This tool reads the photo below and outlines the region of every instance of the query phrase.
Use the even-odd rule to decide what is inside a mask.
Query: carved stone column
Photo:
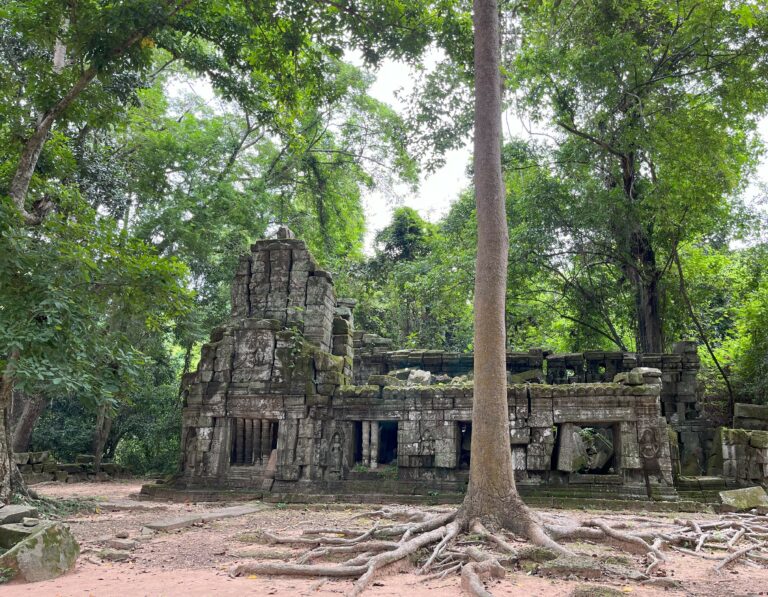
[[[379,453],[379,421],[370,421],[370,468],[373,469],[377,468]]]

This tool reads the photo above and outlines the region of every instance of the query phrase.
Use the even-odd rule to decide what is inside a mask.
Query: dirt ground
[[[144,525],[160,519],[225,507],[223,503],[182,504],[132,501],[131,495],[137,493],[143,481],[133,480],[124,482],[65,484],[52,483],[35,486],[40,494],[54,498],[94,498],[107,504],[94,513],[65,519],[80,542],[82,551],[75,570],[57,579],[33,584],[13,583],[0,587],[1,597],[38,596],[181,596],[185,597],[263,595],[307,596],[342,595],[350,589],[353,581],[254,576],[231,579],[227,573],[232,566],[254,559],[265,561],[293,560],[305,550],[261,544],[255,535],[260,529],[282,534],[300,533],[306,527],[368,528],[370,519],[349,520],[356,514],[368,511],[370,507],[351,506],[334,509],[272,506],[254,514],[210,522],[167,533],[141,533]],[[510,570],[504,579],[487,583],[487,588],[496,596],[564,596],[585,588],[609,588],[628,595],[646,596],[667,595],[710,595],[715,596],[768,595],[768,568],[741,561],[718,575],[711,570],[717,562],[676,552],[668,552],[670,561],[663,566],[664,584],[676,586],[647,586],[631,580],[631,571],[645,570],[645,557],[586,542],[568,544],[575,551],[598,558],[610,553],[616,568],[628,574],[596,579],[548,578],[536,570]],[[365,593],[372,596],[406,595],[435,597],[461,594],[459,577],[454,576],[422,583],[411,564],[403,563],[383,570]],[[572,511],[550,511],[553,515],[577,518],[596,517],[611,521],[620,520],[633,524],[671,525],[674,515],[637,515]],[[113,537],[120,531],[139,541],[128,562],[106,562],[100,558],[103,539]],[[714,519],[715,515],[695,515],[696,520]]]

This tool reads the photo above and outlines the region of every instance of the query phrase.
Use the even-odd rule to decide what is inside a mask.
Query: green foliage
[[[173,258],[161,258],[147,245],[122,233],[111,220],[96,220],[94,211],[74,203],[70,213],[50,217],[40,228],[29,230],[16,226],[15,213],[3,202],[0,206],[0,251],[4,256],[0,266],[0,355],[19,353],[13,368],[18,387],[48,386],[65,393],[78,393],[91,405],[114,402],[119,391],[134,379],[142,362],[137,343],[142,330],[157,331],[166,319],[180,315],[187,309],[189,293],[183,286],[185,267]]]
[[[96,421],[96,417],[94,412],[85,408],[83,404],[67,395],[63,395],[52,399],[48,407],[42,414],[33,432],[30,448],[33,451],[49,450],[59,462],[73,462],[78,454],[90,454],[93,431]]]
[[[555,128],[554,144],[541,151],[537,161],[549,162],[556,191],[551,194],[546,224],[550,233],[543,236],[537,253],[548,258],[547,266],[569,281],[571,301],[587,299],[608,317],[619,305],[610,303],[617,292],[638,305],[628,330],[648,317],[670,320],[664,312],[668,294],[675,292],[674,282],[669,280],[669,262],[680,244],[708,237],[728,238],[738,227],[738,193],[742,191],[759,153],[754,116],[764,113],[768,105],[766,13],[760,11],[748,25],[729,3],[719,1],[664,3],[636,0],[629,2],[598,0],[571,5],[542,1],[523,12],[524,39],[509,79],[530,114]],[[598,328],[617,345],[628,344],[624,326],[608,329],[607,323],[583,322]],[[660,296],[656,314],[646,315],[643,293]],[[667,328],[665,335],[671,343],[672,335]],[[607,296],[598,290],[612,288]]]
[[[403,120],[390,108],[367,95],[372,77],[340,61],[345,47],[359,48],[370,65],[387,56],[409,59],[423,51],[444,18],[427,3],[363,2],[350,10],[309,2],[274,3],[125,0],[115,3],[31,3],[8,0],[0,8],[0,126],[0,194],[10,186],[22,151],[44,114],[55,113],[26,197],[26,208],[44,205],[52,209],[39,227],[28,227],[2,197],[0,250],[9,257],[0,266],[0,364],[21,389],[35,389],[53,398],[54,409],[42,419],[34,441],[66,454],[89,451],[85,438],[95,407],[107,404],[113,425],[106,452],[140,472],[171,470],[176,464],[179,424],[178,375],[193,366],[193,348],[228,315],[229,284],[239,252],[278,224],[289,224],[327,267],[360,254],[364,227],[361,196],[364,189],[417,180],[417,164],[408,154]],[[79,429],[64,400],[75,398],[83,405]],[[216,101],[210,102],[195,93],[200,87],[213,89]]]
[[[425,346],[464,351],[470,347],[472,339],[471,323],[472,253],[462,252],[467,247],[448,231],[425,221],[411,208],[397,208],[394,213],[392,224],[380,231],[376,238],[376,255],[366,263],[351,263],[341,272],[339,285],[343,292],[360,300],[355,313],[356,327],[392,338],[398,346]],[[465,262],[468,255],[470,263]]]

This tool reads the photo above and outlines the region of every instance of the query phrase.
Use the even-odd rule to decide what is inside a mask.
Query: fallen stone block
[[[592,558],[579,556],[571,557],[567,557],[563,556],[540,564],[539,571],[546,575],[557,576],[567,576],[572,575],[582,578],[599,578],[603,573],[600,567]]]
[[[580,585],[573,590],[569,595],[569,597],[622,597],[626,594],[615,588],[597,585]]]
[[[105,548],[98,552],[98,557],[102,559],[102,560],[118,562],[130,560],[131,554],[127,551],[109,548]]]
[[[0,525],[20,522],[25,518],[33,518],[37,517],[37,509],[31,506],[19,505],[6,505],[0,508]]]
[[[0,558],[0,569],[9,569],[11,578],[20,578],[28,582],[35,582],[55,578],[68,571],[73,567],[79,554],[79,544],[66,526],[60,523],[42,523],[35,527],[31,528],[20,525],[4,525],[0,534],[0,542],[7,542],[0,547],[9,548]],[[9,545],[15,536],[18,541]],[[25,531],[30,533],[25,537],[22,536]]]
[[[760,507],[768,507],[768,496],[762,487],[757,486],[745,488],[718,492],[722,504],[721,508],[726,511],[737,511],[748,510]]]
[[[44,462],[48,459],[49,453],[46,451],[42,451],[38,452],[29,452],[29,464],[40,464]]]

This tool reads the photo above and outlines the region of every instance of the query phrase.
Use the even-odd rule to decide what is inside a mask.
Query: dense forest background
[[[364,251],[366,193],[410,185],[415,194],[420,174],[438,167],[445,151],[464,145],[471,126],[471,18],[462,2],[387,3],[387,18],[404,24],[388,43],[374,3],[340,3],[359,11],[348,15],[334,4],[287,2],[278,18],[272,3],[209,2],[168,12],[169,2],[5,2],[0,3],[0,355],[6,377],[13,364],[15,449],[51,449],[64,461],[79,453],[102,453],[140,473],[171,473],[178,464],[181,374],[195,368],[200,346],[229,313],[229,285],[240,253],[251,243],[287,224],[334,276],[338,295],[357,298],[356,327],[392,338],[397,346],[472,351],[475,226],[473,189],[462,189],[445,217],[429,223],[411,208],[394,206],[392,222],[376,234],[372,251]],[[509,349],[666,351],[677,339],[696,339],[703,362],[702,392],[713,416],[722,416],[732,393],[739,401],[768,403],[768,249],[764,189],[754,182],[764,150],[757,128],[768,107],[768,15],[759,2],[590,0],[504,5],[504,57],[508,107],[547,133],[506,139],[503,153],[510,240],[507,328]],[[371,70],[387,56],[369,49],[368,35],[415,74],[415,90],[401,113],[368,95],[376,72],[352,66],[344,49],[352,39]],[[18,208],[18,180],[26,150],[42,134],[40,153]],[[436,65],[424,66],[420,51],[441,47]],[[55,108],[74,88],[80,91],[61,110]]]

